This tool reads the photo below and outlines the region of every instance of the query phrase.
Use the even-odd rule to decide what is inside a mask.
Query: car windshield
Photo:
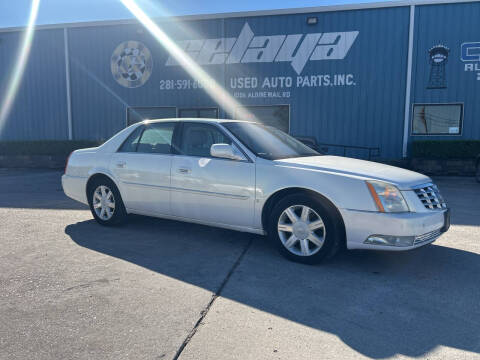
[[[274,160],[298,157],[315,156],[322,155],[284,132],[276,128],[255,123],[239,122],[227,122],[222,124],[224,126],[251,151],[257,156],[267,159]]]

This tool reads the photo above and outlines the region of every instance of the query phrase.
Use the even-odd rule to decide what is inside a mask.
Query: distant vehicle
[[[205,119],[166,119],[139,123],[126,128],[99,147],[74,151],[69,158],[62,180],[63,188],[67,196],[89,205],[95,221],[103,225],[121,224],[129,213],[172,219],[267,235],[276,245],[282,254],[292,260],[305,263],[315,263],[332,256],[344,245],[349,249],[365,249],[398,251],[413,249],[432,242],[450,227],[449,211],[437,188],[428,177],[414,172],[377,163],[343,157],[322,155],[280,130],[257,123],[231,120]]]
[[[476,178],[477,182],[479,182],[480,184],[480,153],[477,157],[476,162]]]

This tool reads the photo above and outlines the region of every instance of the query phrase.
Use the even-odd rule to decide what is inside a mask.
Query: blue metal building
[[[259,119],[289,131],[293,135],[314,137],[319,143],[378,148],[380,159],[398,159],[408,156],[408,144],[415,139],[480,139],[480,1],[414,1],[195,16],[155,20],[157,25],[188,55],[236,100],[238,109],[244,107]],[[106,139],[129,124],[143,118],[177,117],[235,117],[205,91],[209,84],[190,75],[143,24],[133,21],[67,24],[37,27],[29,58],[15,102],[0,132],[0,140],[76,139]],[[0,95],[5,97],[24,29],[0,29]],[[368,149],[347,148],[347,156],[368,157]],[[331,146],[332,152],[344,150],[342,146]]]

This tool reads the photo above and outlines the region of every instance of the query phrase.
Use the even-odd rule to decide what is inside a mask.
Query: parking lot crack
[[[173,359],[175,360],[179,359],[180,356],[183,351],[195,334],[200,325],[202,324],[204,319],[217,298],[221,295],[223,290],[236,269],[242,261],[245,255],[250,247],[252,243],[252,239],[250,239],[234,263],[220,285],[216,292],[212,296],[210,300],[204,309],[200,312],[200,316],[194,326],[185,339],[177,351]]]
[[[109,285],[109,284],[114,281],[118,281],[121,279],[117,278],[113,279],[102,278],[100,279],[94,280],[87,283],[85,283],[70,287],[64,290],[65,292],[68,291],[86,288],[101,284],[105,285]]]

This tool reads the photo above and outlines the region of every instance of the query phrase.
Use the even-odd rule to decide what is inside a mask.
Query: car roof
[[[232,119],[226,119],[206,118],[167,118],[163,119],[152,119],[144,120],[143,123],[149,123],[166,122],[170,122],[174,121],[176,122],[195,121],[207,123],[219,123],[238,122],[251,123],[255,123],[255,121],[238,120]]]

